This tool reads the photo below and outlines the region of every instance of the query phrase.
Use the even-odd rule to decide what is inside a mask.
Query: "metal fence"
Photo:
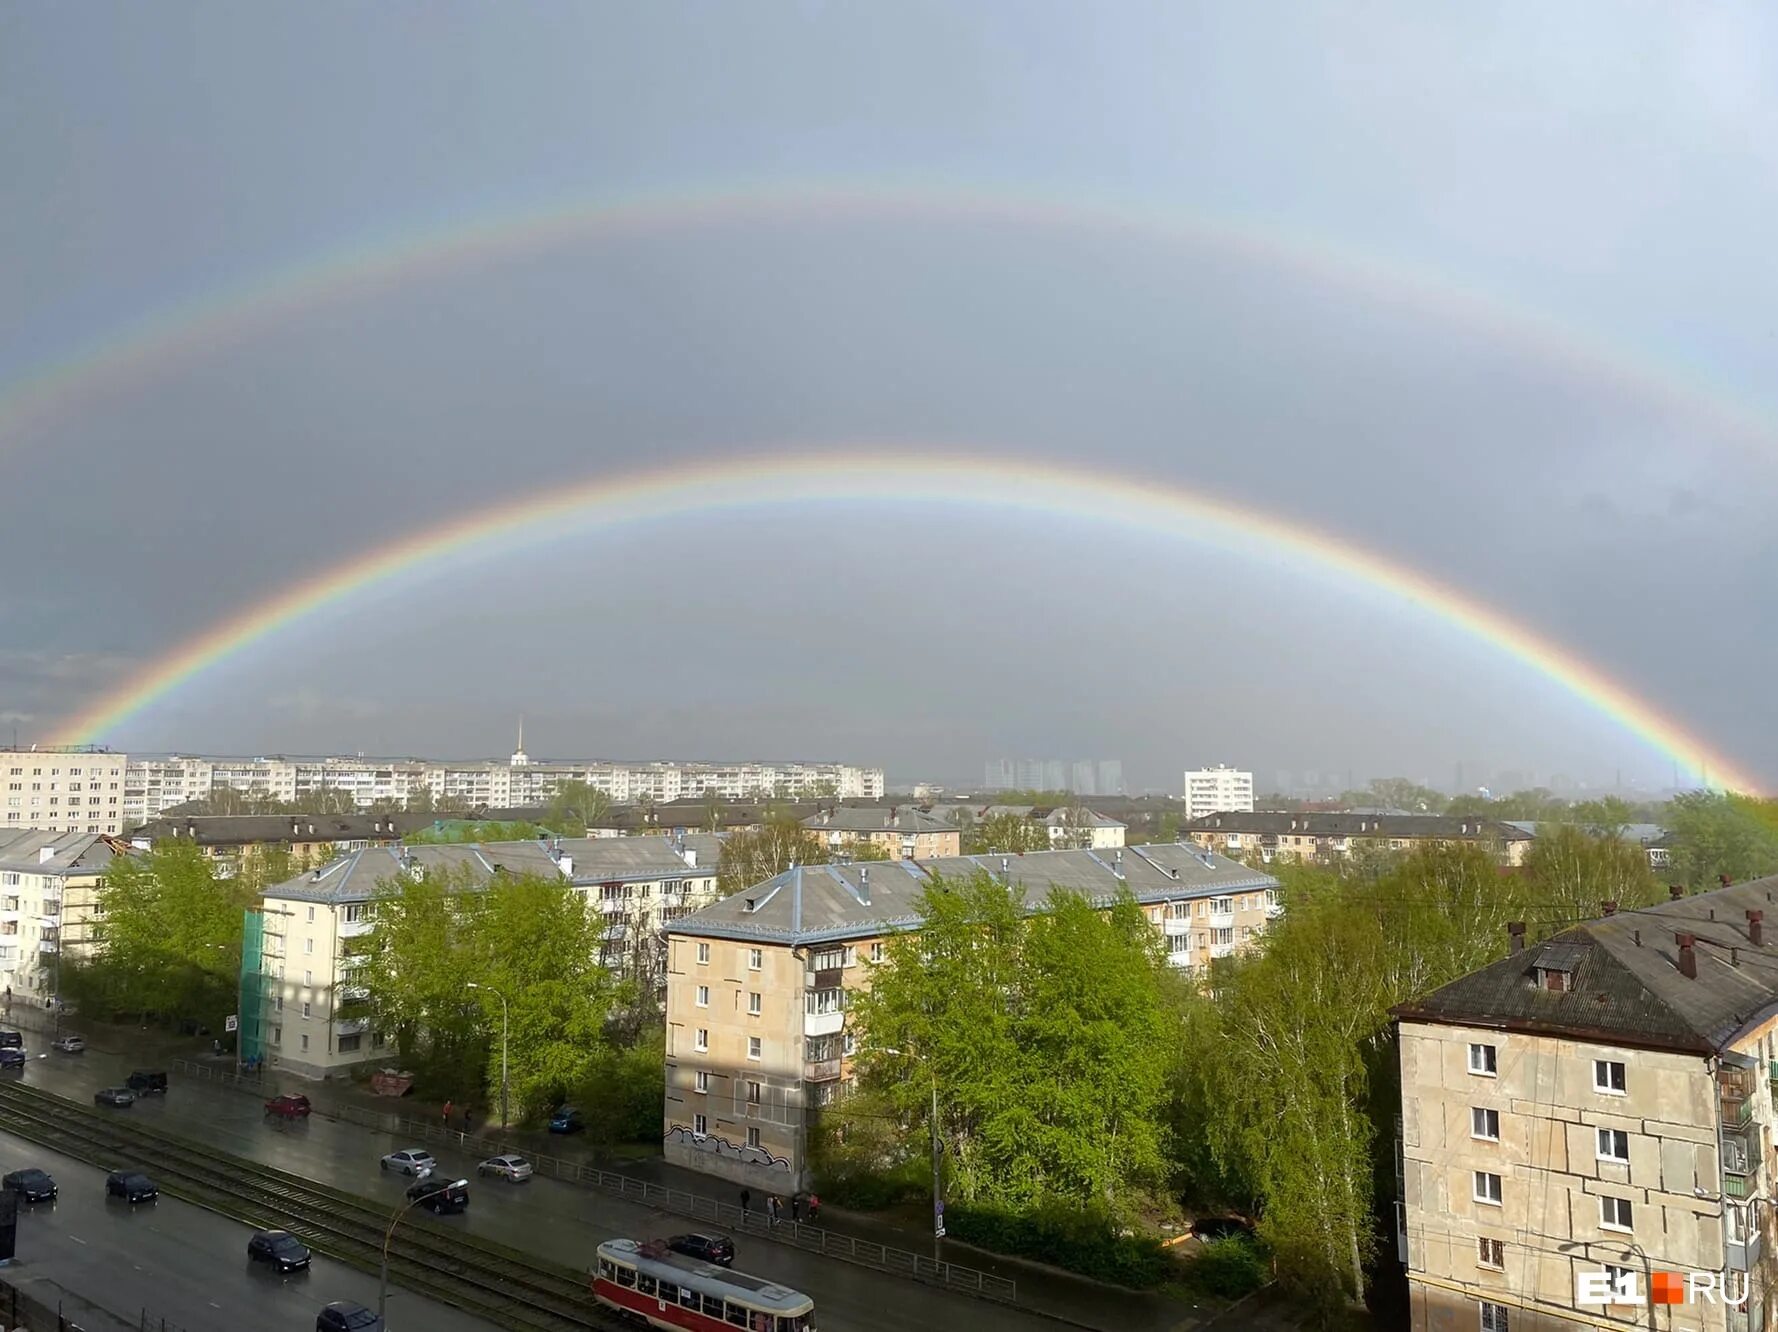
[[[580,1184],[606,1194],[756,1236],[966,1294],[1006,1303],[1016,1303],[1016,1281],[929,1257],[908,1250],[861,1239],[809,1223],[782,1219],[772,1222],[760,1208],[744,1212],[738,1205],[599,1168],[592,1164],[543,1155],[504,1142],[451,1129],[440,1123],[342,1105],[337,1112],[339,1119],[418,1141],[440,1143],[473,1155],[523,1154],[538,1174]]]
[[[449,1128],[443,1123],[342,1104],[329,1113],[340,1120],[419,1142],[437,1143],[484,1158],[505,1154],[523,1154],[539,1175],[577,1183],[606,1194],[933,1285],[995,1301],[1016,1304],[1016,1281],[976,1269],[932,1258],[904,1249],[858,1238],[809,1223],[782,1219],[774,1223],[759,1208],[744,1213],[738,1205],[602,1169],[589,1163],[539,1154],[508,1142]],[[173,1068],[184,1074],[260,1093],[269,1089],[258,1075],[238,1075],[230,1068],[174,1059]]]
[[[186,1332],[182,1328],[144,1309],[134,1318],[126,1318],[106,1312],[49,1282],[37,1278],[29,1290],[4,1277],[0,1277],[0,1327],[7,1332]]]

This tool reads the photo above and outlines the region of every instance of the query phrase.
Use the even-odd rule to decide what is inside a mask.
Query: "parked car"
[[[146,1201],[153,1201],[159,1196],[156,1187],[144,1173],[128,1171],[114,1171],[107,1176],[106,1185],[107,1197],[118,1196],[133,1204]]]
[[[733,1263],[735,1252],[733,1241],[729,1237],[698,1232],[670,1236],[666,1242],[668,1248],[672,1251],[725,1267]]]
[[[361,1305],[346,1301],[337,1301],[328,1304],[318,1314],[315,1325],[316,1332],[384,1332],[384,1321],[372,1310]]]
[[[41,1169],[27,1168],[8,1173],[0,1181],[0,1186],[17,1193],[25,1202],[33,1202],[53,1200],[58,1196],[58,1188],[53,1178]]]
[[[548,1131],[553,1134],[570,1134],[584,1131],[586,1125],[580,1111],[572,1106],[562,1106],[555,1111],[548,1123]]]
[[[100,1089],[93,1094],[95,1104],[124,1108],[133,1105],[136,1098],[135,1093],[127,1088],[115,1087]]]
[[[499,1176],[512,1182],[522,1182],[532,1178],[534,1171],[532,1164],[525,1157],[514,1155],[502,1155],[483,1161],[477,1167],[478,1174],[490,1174]]]
[[[246,1253],[251,1261],[272,1263],[281,1273],[308,1268],[311,1260],[311,1251],[289,1232],[281,1230],[258,1231],[250,1237]]]
[[[380,1163],[383,1170],[393,1169],[409,1175],[423,1175],[436,1168],[436,1161],[428,1151],[417,1148],[396,1151],[383,1156]]]
[[[16,1030],[0,1029],[0,1049],[7,1048],[21,1048],[23,1044],[23,1034]]]
[[[165,1094],[168,1089],[168,1081],[166,1073],[162,1071],[138,1071],[131,1072],[126,1081],[128,1087],[140,1094]]]
[[[466,1180],[444,1182],[421,1178],[407,1188],[407,1197],[436,1215],[443,1215],[463,1211],[469,1204],[469,1194]]]
[[[26,1053],[23,1049],[15,1047],[0,1048],[0,1068],[23,1068],[27,1061]]]
[[[306,1095],[296,1094],[294,1095],[281,1095],[267,1100],[264,1104],[264,1109],[267,1114],[287,1119],[306,1118],[312,1113],[311,1103]]]
[[[68,1035],[53,1041],[53,1049],[59,1052],[72,1054],[84,1052],[86,1045],[84,1038],[78,1035]]]

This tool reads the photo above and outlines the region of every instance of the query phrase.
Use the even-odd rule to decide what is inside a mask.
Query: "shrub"
[[[930,1192],[930,1176],[922,1162],[915,1160],[884,1170],[831,1170],[820,1172],[818,1192],[824,1203],[859,1210],[877,1210],[926,1198]]]
[[[1245,1237],[1232,1236],[1208,1241],[1186,1265],[1184,1281],[1192,1288],[1206,1294],[1227,1299],[1236,1299],[1260,1288],[1267,1280],[1266,1266],[1256,1244]]]
[[[955,1207],[946,1209],[947,1232],[955,1238],[1000,1253],[1047,1263],[1102,1281],[1140,1289],[1158,1286],[1170,1275],[1172,1263],[1158,1241],[1148,1237],[1120,1235],[1108,1216],[1053,1203],[1033,1213],[1017,1213],[1000,1209]]]

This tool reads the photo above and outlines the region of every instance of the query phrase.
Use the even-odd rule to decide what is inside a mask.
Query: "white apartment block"
[[[56,992],[62,957],[85,957],[92,947],[91,928],[98,911],[97,891],[110,862],[122,846],[98,835],[83,833],[0,830],[0,983],[14,1002],[45,1005]]]
[[[619,805],[706,797],[739,800],[770,792],[786,799],[883,797],[884,770],[837,763],[742,763],[589,761],[534,763],[520,750],[507,761],[456,762],[335,756],[238,758],[175,756],[135,759],[124,774],[120,819],[133,828],[182,803],[225,789],[295,803],[323,791],[347,791],[362,809],[385,800],[404,804],[421,793],[494,809],[547,804],[561,782],[583,782]]]
[[[1249,812],[1253,810],[1254,791],[1252,772],[1234,770],[1220,765],[1215,768],[1185,771],[1183,789],[1188,820],[1219,812]]]
[[[0,809],[0,831],[33,829],[43,831],[119,835],[126,822],[127,755],[83,747],[0,748],[0,774],[4,779],[4,805]]]
[[[242,1014],[247,1049],[264,1053],[267,1063],[309,1078],[347,1075],[356,1064],[389,1059],[394,1052],[368,1017],[341,1015],[341,1007],[368,996],[355,979],[352,941],[374,931],[377,900],[408,876],[470,870],[474,885],[484,887],[499,872],[562,878],[603,921],[601,961],[618,968],[635,961],[638,948],[650,950],[649,966],[664,976],[665,951],[659,936],[667,924],[715,900],[719,839],[696,835],[678,839],[653,837],[371,847],[353,852],[265,891],[261,912],[262,946],[256,975],[245,988],[260,994],[259,1011]]]
[[[1659,1328],[1674,1332],[1762,1332],[1778,1301],[1778,1262],[1774,1258],[1774,1085],[1778,1085],[1778,943],[1765,937],[1778,879],[1767,878],[1596,919],[1526,947],[1524,925],[1514,925],[1508,956],[1396,1010],[1402,1089],[1397,1247],[1408,1274],[1412,1327],[1427,1332],[1567,1332],[1581,1328]],[[1671,1304],[1648,1299],[1664,1272],[1695,1286],[1689,1298]],[[1593,1302],[1599,1284],[1642,1303]]]

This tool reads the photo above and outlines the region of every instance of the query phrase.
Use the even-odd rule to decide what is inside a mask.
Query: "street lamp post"
[[[393,1234],[402,1216],[414,1206],[428,1198],[451,1187],[448,1181],[407,1201],[393,1213],[382,1243],[377,1315],[381,1326],[385,1316],[388,1275],[388,1253]]]
[[[939,1126],[938,1093],[935,1070],[928,1068],[931,1081],[931,1109],[929,1121],[931,1143],[933,1223],[935,1262],[940,1251],[939,1241],[945,1237],[944,1208],[942,1192],[942,1152]],[[914,1057],[911,1053],[892,1048],[883,1048],[883,1053],[900,1057]]]
[[[503,1018],[502,1035],[501,1121],[502,1129],[508,1128],[508,1090],[509,1082],[508,1061],[509,1039],[509,1011],[505,996],[498,990],[491,986],[474,982],[467,982],[466,987],[470,989],[485,990],[496,995],[501,1001]]]

